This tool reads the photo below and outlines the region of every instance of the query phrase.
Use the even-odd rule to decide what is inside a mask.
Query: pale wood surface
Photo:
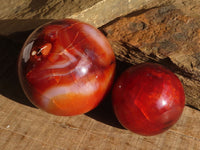
[[[49,150],[134,150],[196,150],[200,149],[200,112],[186,106],[183,114],[180,120],[170,129],[165,133],[155,136],[148,137],[140,136],[120,127],[119,125],[110,123],[108,119],[114,120],[109,110],[105,110],[105,112],[98,108],[91,113],[85,115],[81,115],[73,117],[59,117],[48,114],[36,108],[21,104],[20,104],[1,95],[0,100],[0,149],[3,150]],[[106,118],[104,119],[99,119],[99,117]]]

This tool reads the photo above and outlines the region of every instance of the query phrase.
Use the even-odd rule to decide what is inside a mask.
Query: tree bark
[[[171,5],[167,6],[161,7],[147,10],[140,13],[129,14],[129,15],[114,21],[112,24],[106,25],[102,28],[103,31],[107,36],[115,52],[117,58],[122,61],[125,61],[132,64],[137,64],[145,62],[155,62],[163,65],[173,71],[179,78],[182,82],[185,90],[186,100],[186,104],[194,107],[200,109],[200,43],[199,39],[200,35],[200,19],[194,18],[186,15],[180,10]]]

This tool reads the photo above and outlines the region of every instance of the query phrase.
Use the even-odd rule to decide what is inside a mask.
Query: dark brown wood
[[[159,63],[165,66],[173,71],[179,77],[183,84],[185,89],[186,99],[186,104],[196,108],[200,109],[200,42],[200,19],[191,17],[185,15],[179,10],[170,5],[165,7],[155,8],[138,13],[134,13],[122,18],[118,19],[112,23],[103,27],[102,29],[107,36],[110,41],[113,48],[118,59],[133,64],[137,64],[145,62],[154,62]]]

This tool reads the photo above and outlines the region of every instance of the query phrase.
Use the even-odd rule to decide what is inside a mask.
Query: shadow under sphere
[[[12,100],[21,104],[27,105],[27,106],[36,108],[28,99],[25,95],[21,87],[19,82],[17,68],[18,58],[22,47],[27,37],[31,34],[32,30],[30,31],[31,30],[27,31],[17,32],[11,34],[8,36],[4,36],[0,35],[0,49],[1,53],[0,58],[0,68],[1,66],[0,75],[0,94]],[[120,124],[115,116],[114,111],[113,113],[111,98],[111,90],[104,99],[99,105],[99,106],[94,109],[86,114],[88,116],[96,120],[112,126],[115,127],[119,128],[124,129]],[[125,69],[130,65],[128,64],[117,61],[116,76],[116,78]]]

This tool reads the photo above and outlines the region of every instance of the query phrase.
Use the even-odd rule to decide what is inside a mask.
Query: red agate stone
[[[25,93],[33,104],[49,113],[57,115],[71,116],[85,113],[96,107],[100,102],[106,93],[111,84],[115,68],[115,57],[112,49],[108,41],[100,31],[88,24],[70,19],[65,19],[52,22],[44,25],[35,30],[27,39],[23,47],[19,58],[18,69],[20,82]]]
[[[153,135],[161,133],[169,128],[174,124],[175,124],[181,115],[184,107],[185,101],[184,90],[182,85],[179,79],[172,72],[157,64],[146,63],[132,67],[126,70],[119,78],[114,86],[112,93],[113,108],[118,119],[121,124],[126,128],[136,133],[143,135]]]

